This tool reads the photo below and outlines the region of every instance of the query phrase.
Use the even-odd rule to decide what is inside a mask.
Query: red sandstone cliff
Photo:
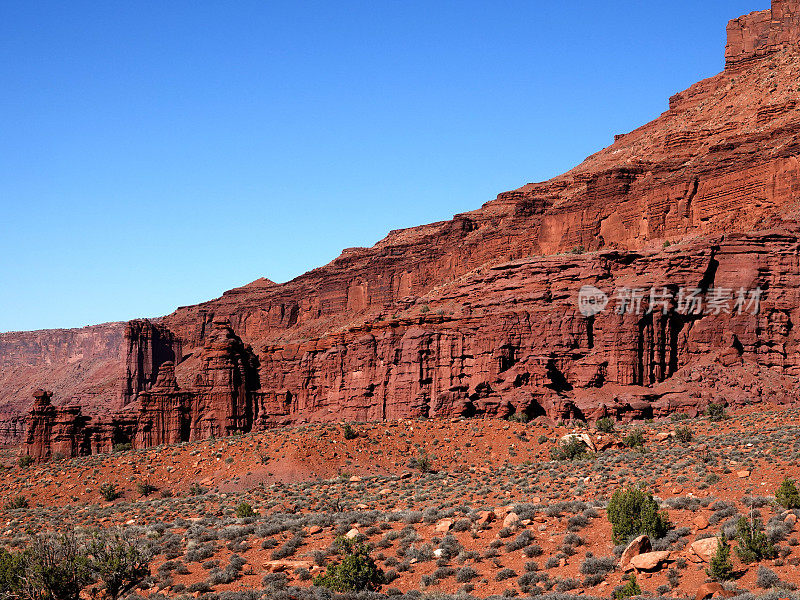
[[[545,183],[529,184],[448,221],[393,232],[372,248],[349,249],[333,262],[280,286],[262,279],[198,306],[184,307],[156,322],[133,322],[124,333],[125,359],[99,354],[93,365],[118,364],[123,388],[114,401],[128,406],[120,416],[88,422],[75,435],[102,441],[80,443],[79,453],[109,447],[115,437],[144,446],[316,419],[376,419],[423,415],[527,413],[561,418],[612,415],[625,418],[665,415],[674,410],[695,411],[710,401],[794,400],[800,367],[797,336],[799,260],[800,99],[800,0],[774,0],[772,9],[736,19],[729,24],[725,71],[670,98],[669,110],[654,121],[622,136],[569,172]],[[589,319],[578,311],[575,294],[587,284],[613,295],[616,289],[667,287],[673,295],[665,312],[616,314],[611,308]],[[759,312],[684,313],[679,310],[678,289],[693,288],[705,307],[720,290],[763,290]],[[31,415],[40,432],[65,419],[40,406]],[[41,458],[50,441],[28,434],[28,451]],[[59,390],[62,375],[48,366],[41,384]],[[3,361],[3,377],[13,382],[18,358]],[[90,372],[82,381],[87,390],[105,389]]]

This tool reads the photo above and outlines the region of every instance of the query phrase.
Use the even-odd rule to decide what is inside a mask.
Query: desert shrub
[[[141,581],[150,574],[149,562],[151,558],[151,552],[135,539],[119,530],[111,530],[95,534],[89,542],[87,550],[91,560],[91,568],[94,574],[102,584],[107,595],[114,600],[132,589]]]
[[[442,552],[442,559],[448,560],[457,556],[460,554],[463,548],[455,536],[448,534],[442,540],[439,545],[439,548]]]
[[[495,581],[502,581],[516,577],[517,575],[515,571],[509,568],[501,568],[497,573],[495,577]]]
[[[729,580],[733,578],[733,565],[731,559],[731,549],[724,534],[718,540],[717,549],[711,560],[709,567],[706,571],[707,575],[713,579],[724,581]]]
[[[456,582],[461,583],[466,583],[477,577],[478,575],[477,571],[473,568],[469,566],[464,566],[459,569],[456,573],[455,578]]]
[[[523,549],[530,545],[533,542],[534,538],[533,534],[529,530],[524,530],[516,536],[516,538],[512,541],[507,542],[505,546],[507,552],[511,552]]]
[[[791,510],[800,508],[800,492],[798,489],[794,480],[786,477],[781,484],[775,494],[776,502],[783,507]]]
[[[358,434],[354,428],[348,423],[343,426],[343,435],[344,439],[348,440],[352,440],[358,437]]]
[[[614,420],[608,417],[600,418],[596,423],[596,429],[603,433],[611,433],[615,431],[615,424]]]
[[[113,445],[112,450],[115,453],[129,451],[133,448],[131,443],[118,443]]]
[[[675,435],[678,441],[684,443],[688,443],[692,441],[693,437],[693,431],[689,426],[685,425],[679,425],[675,430]]]
[[[12,553],[4,549],[0,548],[0,598],[7,594],[13,598],[17,596],[21,590],[25,570],[23,553],[17,552]]]
[[[624,437],[623,441],[626,446],[630,448],[643,448],[645,444],[645,439],[644,434],[641,428],[634,428],[629,434]]]
[[[106,483],[100,486],[99,492],[101,496],[107,501],[112,501],[117,498],[121,497],[122,493],[118,491],[115,484],[111,483]]]
[[[713,512],[708,521],[712,526],[724,520],[737,514],[736,504],[720,500],[711,505],[710,507]]]
[[[585,527],[589,524],[589,518],[583,514],[577,514],[579,515],[574,515],[568,519],[568,531],[572,532],[577,531]]]
[[[257,513],[248,502],[242,502],[235,507],[235,513],[238,518],[249,518],[257,516]]]
[[[209,592],[212,590],[211,586],[205,581],[198,581],[187,586],[186,591],[196,594],[197,598],[201,594]]]
[[[21,455],[18,460],[18,466],[22,468],[26,468],[32,465],[34,461],[33,457],[29,455]]]
[[[741,516],[736,525],[738,546],[736,550],[741,561],[746,564],[759,561],[763,559],[769,559],[777,557],[777,551],[773,544],[769,541],[763,530],[763,525],[758,517],[751,515],[751,520]]]
[[[202,487],[199,483],[193,482],[190,486],[188,491],[190,496],[197,496],[202,495],[206,493],[206,489]]]
[[[429,473],[433,471],[433,459],[426,452],[422,451],[415,457],[412,457],[409,462],[409,467],[416,469],[422,473]]]
[[[186,552],[185,559],[188,562],[201,562],[213,557],[217,550],[216,546],[212,541],[211,543],[198,546],[191,548]]]
[[[712,421],[718,421],[723,419],[726,417],[724,404],[709,403],[705,411],[705,415]]]
[[[636,580],[635,575],[631,574],[628,578],[627,583],[614,591],[613,596],[614,600],[620,600],[622,599],[641,595],[642,591]]]
[[[616,559],[613,557],[595,557],[588,554],[580,566],[580,574],[587,575],[605,574],[614,570],[616,563]]]
[[[57,600],[70,600],[77,599],[79,593],[83,588],[96,581],[84,541],[73,533],[59,535],[40,535],[34,540],[25,556],[25,585],[38,592],[42,596],[32,596],[36,598],[41,597]]]
[[[460,519],[454,523],[452,527],[452,531],[457,532],[464,532],[470,530],[472,525],[471,521],[468,519]]]
[[[301,545],[302,545],[304,537],[302,533],[297,533],[278,548],[272,552],[271,556],[272,560],[280,560],[288,557],[294,555]]]
[[[540,545],[536,544],[531,544],[524,549],[523,552],[527,558],[533,558],[539,556],[543,554],[543,550]]]
[[[27,499],[23,496],[15,496],[6,503],[5,508],[9,510],[21,509],[25,509],[29,507],[29,503]]]
[[[314,585],[338,592],[365,591],[376,591],[384,582],[384,573],[377,566],[369,553],[369,548],[363,544],[357,544],[345,538],[337,538],[336,543],[343,557],[339,563],[328,567],[325,574],[318,575],[313,581]]]
[[[664,537],[670,526],[666,512],[660,511],[658,505],[650,492],[638,487],[629,487],[625,489],[617,489],[614,493],[607,509],[607,516],[612,525],[612,537],[615,544],[622,544],[633,537],[645,533],[654,538]]]
[[[434,579],[439,580],[445,579],[454,575],[455,575],[456,571],[454,568],[447,566],[440,566],[432,574]]]
[[[153,485],[148,481],[144,481],[146,482],[141,482],[137,483],[136,487],[138,492],[141,497],[146,497],[157,491],[157,487]]]
[[[551,459],[555,461],[580,460],[590,456],[589,450],[585,443],[578,439],[574,438],[570,438],[567,442],[559,443],[550,451]]]
[[[567,591],[572,590],[579,588],[582,584],[580,580],[572,578],[567,578],[559,580],[556,586],[557,591],[562,593]]]
[[[762,565],[760,565],[757,571],[757,578],[756,582],[759,587],[766,589],[778,586],[781,582],[781,581],[777,574],[768,568]]]

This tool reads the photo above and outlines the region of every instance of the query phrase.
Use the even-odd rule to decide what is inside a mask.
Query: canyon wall
[[[800,8],[795,0],[772,0],[771,9],[752,13],[731,21],[727,28],[726,67],[731,68],[741,64],[782,50],[800,44]]]
[[[729,24],[725,71],[673,96],[661,117],[633,131],[615,136],[615,142],[568,172],[547,182],[528,184],[447,221],[393,232],[371,248],[350,248],[332,262],[282,285],[261,279],[197,306],[182,307],[163,318],[113,326],[122,357],[108,345],[81,363],[117,375],[113,390],[89,369],[68,387],[55,367],[42,368],[51,354],[20,348],[0,334],[0,347],[18,348],[4,365],[3,378],[18,381],[17,367],[36,354],[36,385],[53,390],[57,408],[36,399],[24,450],[39,459],[57,452],[93,453],[127,441],[142,447],[317,420],[368,420],[423,416],[480,415],[594,419],[606,415],[624,419],[666,416],[675,410],[695,414],[709,403],[792,402],[797,395],[800,360],[797,343],[800,199],[800,112],[797,107],[800,76],[800,1],[775,0],[771,9],[735,19]],[[589,316],[579,310],[578,293],[587,285],[607,295],[607,309]],[[18,407],[30,402],[33,375],[11,395]],[[68,395],[82,388],[78,413]],[[100,402],[117,409],[95,416]],[[617,310],[626,301],[638,310]],[[55,344],[56,355],[70,354]],[[80,440],[67,448],[65,438]]]
[[[121,406],[118,390],[122,380],[125,353],[122,343],[125,323],[109,323],[79,329],[0,333],[0,445],[11,446],[21,443],[25,431],[24,416],[30,408],[34,392],[38,387],[53,390],[60,402],[80,403],[92,414],[103,414],[113,412]]]

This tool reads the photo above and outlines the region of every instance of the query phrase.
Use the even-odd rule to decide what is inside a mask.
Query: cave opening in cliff
[[[516,357],[516,348],[511,344],[506,344],[500,348],[500,355],[498,358],[498,367],[500,373],[507,371],[509,369],[517,362]]]
[[[115,428],[112,435],[112,446],[118,447],[121,446],[128,446],[132,444],[132,437],[122,430],[118,428]]]
[[[526,416],[528,420],[532,420],[538,417],[547,415],[546,411],[542,405],[537,401],[532,399],[530,403],[526,406],[523,412]]]
[[[179,432],[181,442],[186,442],[190,441],[191,431],[191,423],[189,419],[186,415],[183,415],[180,422],[180,434]]]
[[[551,358],[548,361],[546,368],[546,375],[550,382],[544,386],[560,393],[570,391],[574,388],[569,382],[564,374],[555,364],[555,360]]]

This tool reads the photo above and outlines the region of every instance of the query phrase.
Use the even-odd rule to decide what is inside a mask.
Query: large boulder
[[[671,561],[671,553],[668,551],[657,551],[653,552],[646,552],[632,557],[626,570],[634,569],[638,571],[651,571],[656,570],[666,563]]]
[[[619,565],[622,570],[627,570],[632,558],[644,553],[650,552],[652,548],[650,540],[647,535],[641,535],[630,542],[622,554]]]
[[[707,600],[714,597],[721,597],[728,598],[736,596],[736,593],[725,589],[722,585],[716,582],[710,582],[704,584],[699,587],[696,593],[695,600]]]
[[[718,538],[713,537],[712,537],[694,541],[687,549],[685,555],[687,559],[693,562],[710,562],[716,551],[718,543]]]
[[[574,441],[582,442],[590,451],[596,452],[597,450],[595,443],[589,435],[585,433],[570,433],[561,437],[559,441],[559,445],[565,445]]]

